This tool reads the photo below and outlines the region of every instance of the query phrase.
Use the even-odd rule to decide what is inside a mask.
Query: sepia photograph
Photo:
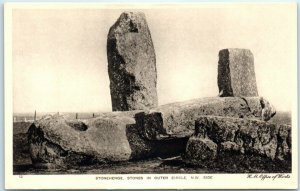
[[[5,167],[7,188],[48,188],[99,188],[117,188],[109,184],[118,183],[121,188],[156,188],[188,188],[296,188],[298,176],[297,104],[297,5],[293,3],[264,4],[220,3],[170,5],[80,4],[38,4],[6,3],[5,9]],[[53,185],[44,185],[34,180],[52,176]],[[240,176],[236,183],[229,185],[224,183],[227,179]],[[87,177],[86,183],[79,177]],[[64,184],[61,177],[66,177]]]

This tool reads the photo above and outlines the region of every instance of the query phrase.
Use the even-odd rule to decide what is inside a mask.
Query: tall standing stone
[[[157,81],[156,62],[155,52],[150,33],[144,13],[138,12],[123,12],[114,25],[110,28],[108,36],[107,45],[108,70],[110,81],[110,89],[113,111],[143,110],[157,106],[158,103],[156,85]]]
[[[224,49],[219,52],[218,73],[218,80],[219,94],[221,97],[234,96],[253,97],[258,96],[256,81],[254,66],[254,59],[253,55],[250,50],[246,49]]]

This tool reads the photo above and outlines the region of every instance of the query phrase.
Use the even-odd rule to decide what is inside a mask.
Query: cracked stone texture
[[[160,140],[179,137],[189,137],[194,133],[195,121],[201,116],[206,115],[225,116],[230,117],[245,118],[267,120],[275,115],[275,109],[268,101],[261,97],[249,97],[245,98],[235,97],[212,97],[208,98],[201,98],[183,102],[179,102],[160,106],[152,110],[138,113],[135,116],[137,125],[141,128],[145,137],[150,140]],[[262,113],[266,115],[268,114],[268,116],[263,116]]]
[[[230,96],[234,96],[251,97],[258,96],[255,73],[254,64],[254,59],[253,55],[250,50],[246,49],[224,49],[219,51],[218,72],[218,78],[219,96],[224,97]]]
[[[158,106],[158,102],[156,86],[157,80],[156,61],[155,52],[150,33],[144,13],[138,12],[123,12],[114,25],[110,28],[107,41],[108,72],[110,81],[110,87],[112,106],[113,111],[143,110]]]
[[[259,118],[259,116],[261,120],[266,121],[270,120],[276,113],[276,109],[275,108],[272,104],[262,97],[259,97],[259,101],[258,102],[257,97],[242,97],[245,101],[249,107],[249,108],[253,114],[254,115]]]
[[[213,151],[207,151],[202,149],[202,151],[194,151],[194,148],[187,147],[186,154],[183,155],[186,163],[202,166],[212,165],[219,166],[223,168],[235,168],[243,166],[243,168],[255,168],[268,170],[283,171],[289,171],[291,167],[291,126],[287,125],[278,125],[266,122],[260,120],[235,118],[215,116],[202,116],[195,122],[195,133],[188,142],[187,145],[192,144],[196,145],[201,143],[203,148],[216,144],[216,147],[212,147],[217,154],[216,157],[212,157],[210,163],[198,156],[196,152],[208,152],[207,156]],[[206,142],[203,141],[205,138]]]
[[[29,152],[33,165],[39,168],[65,168],[74,165],[89,165],[99,163],[133,160],[161,156],[172,156],[184,152],[187,139],[182,139],[163,141],[153,141],[145,140],[140,134],[139,128],[135,124],[133,116],[135,112],[120,112],[102,113],[99,117],[80,121],[72,120],[70,121],[60,115],[46,116],[36,122],[29,128],[28,132]]]
[[[188,158],[189,159],[189,163],[192,164],[199,163],[199,161],[201,161],[201,165],[206,166],[210,165],[216,158],[217,156],[217,144],[210,140],[211,139],[207,139],[200,137],[191,137],[188,141],[186,148],[186,152],[184,154],[184,158]]]
[[[29,129],[28,134],[30,145],[30,152],[33,164],[38,163],[54,163],[59,166],[63,166],[66,164],[73,165],[74,163],[79,164],[90,163],[108,160],[113,161],[121,161],[130,159],[131,155],[131,150],[129,142],[126,135],[126,125],[135,123],[133,118],[124,114],[120,115],[112,113],[103,116],[83,121],[87,127],[84,131],[76,129],[62,116],[57,115],[53,116],[48,116],[36,122],[34,127]],[[72,124],[75,123],[73,119]]]

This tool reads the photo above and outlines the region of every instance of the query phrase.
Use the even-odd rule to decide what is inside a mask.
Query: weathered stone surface
[[[29,129],[28,134],[29,134],[30,152],[32,160],[34,164],[47,163],[53,163],[59,166],[72,165],[82,165],[91,163],[102,162],[107,160],[114,161],[130,160],[131,150],[126,134],[126,125],[134,124],[134,118],[112,114],[107,116],[86,120],[84,124],[88,127],[84,130],[75,128],[69,125],[70,123],[62,116],[48,116],[36,122],[34,127]],[[77,125],[82,124],[79,120]],[[72,124],[76,124],[73,119]]]
[[[267,101],[261,97],[260,98],[258,103],[257,98],[258,97],[244,97],[243,99],[246,101],[249,108],[254,115],[258,117],[261,117],[261,120],[266,121],[270,120],[276,113],[276,111],[273,105],[272,105]]]
[[[110,81],[110,86],[112,105],[113,111],[123,111],[145,109],[156,107],[158,103],[156,85],[157,78],[155,53],[149,29],[144,14],[140,12],[124,12],[110,29],[109,31],[107,43],[108,70]]]
[[[250,50],[246,49],[224,49],[219,52],[218,73],[218,80],[219,94],[221,97],[232,96],[236,96],[251,97],[258,96],[256,81],[254,66],[254,60],[253,55]]]
[[[218,148],[218,153],[216,157],[212,158],[213,162],[209,163],[215,166],[219,166],[222,168],[238,168],[242,166],[244,168],[253,168],[280,171],[289,171],[291,168],[291,147],[289,139],[291,132],[291,126],[287,125],[278,125],[258,120],[234,118],[215,116],[202,116],[195,122],[195,132],[194,136],[190,138],[187,145],[189,145],[191,141],[194,142],[197,137],[209,140],[216,144]],[[185,161],[190,164],[202,166],[204,163],[200,158],[190,154],[189,155],[185,154]],[[186,152],[187,153],[198,152],[200,151],[190,151],[188,146]],[[197,138],[197,142],[201,141]]]
[[[206,166],[204,167],[211,165],[212,162],[216,159],[217,155],[217,144],[210,140],[211,139],[206,139],[202,137],[196,137],[194,136],[189,139],[186,147],[186,151],[184,155],[184,158],[188,158],[190,160],[185,160],[190,164],[195,165]]]
[[[210,98],[204,98],[181,102],[174,103],[160,106],[147,112],[141,112],[136,114],[135,116],[137,124],[141,129],[146,137],[151,140],[159,140],[177,137],[189,137],[194,133],[195,121],[198,118],[203,115],[209,115],[256,119],[268,119],[275,114],[275,109],[269,104],[261,105],[261,102],[268,103],[265,99],[258,97],[249,98],[229,97],[212,97]],[[262,110],[269,111],[269,116],[262,117]],[[252,103],[249,106],[248,102]]]
[[[132,152],[131,155],[131,159],[135,160],[138,159],[144,159],[156,157],[168,157],[177,156],[185,152],[185,148],[188,140],[188,138],[181,138],[166,140],[152,140],[152,141],[147,139],[141,134],[140,130],[139,126],[138,128],[135,124],[127,126],[126,132]]]
[[[184,151],[187,139],[183,139],[162,141],[153,141],[145,140],[140,133],[139,128],[135,125],[135,121],[132,116],[133,112],[114,112],[110,113],[104,113],[99,117],[76,122],[75,120],[69,121],[62,116],[57,115],[53,116],[48,116],[36,122],[28,131],[29,150],[32,161],[35,166],[48,168],[49,164],[53,164],[58,167],[66,167],[74,165],[86,165],[105,162],[111,162],[133,160],[161,156],[169,156],[178,155]]]

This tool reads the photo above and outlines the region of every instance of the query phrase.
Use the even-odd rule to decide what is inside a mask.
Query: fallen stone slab
[[[215,116],[202,116],[195,122],[195,133],[188,141],[185,154],[183,156],[185,162],[195,166],[216,167],[234,172],[235,171],[252,171],[262,172],[261,170],[268,172],[289,172],[291,169],[291,126],[287,125],[278,125],[266,122],[260,120],[235,118]],[[210,160],[206,159],[209,157],[204,158],[203,156],[209,156]],[[204,148],[211,148],[209,149],[202,149]]]
[[[254,59],[253,55],[250,50],[246,49],[238,49],[224,49],[219,52],[218,73],[218,80],[219,94],[221,97],[232,96],[253,97],[258,96],[256,81],[254,65]]]
[[[110,88],[113,112],[114,111],[143,110],[156,107],[158,103],[156,85],[157,81],[156,60],[154,47],[144,13],[138,12],[123,12],[114,25],[110,28],[107,41],[108,72],[110,81]]]
[[[140,112],[135,115],[137,125],[141,128],[145,137],[150,140],[161,140],[182,137],[189,137],[194,133],[195,125],[195,120],[204,115],[209,115],[233,117],[241,118],[258,119],[269,120],[275,113],[275,109],[268,101],[261,97],[249,97],[245,98],[235,97],[211,97],[209,98],[203,98],[163,105],[149,111]]]
[[[133,160],[141,159],[160,156],[174,156],[184,152],[187,139],[183,139],[163,141],[153,141],[145,140],[140,134],[139,128],[135,125],[135,121],[130,112],[114,112],[110,113],[106,113],[99,117],[91,119],[87,119],[82,121],[76,120],[66,120],[62,115],[47,116],[35,122],[28,131],[29,150],[33,165],[39,168],[43,167],[48,168],[60,168],[69,167],[75,165],[87,165],[99,163],[113,162]]]

